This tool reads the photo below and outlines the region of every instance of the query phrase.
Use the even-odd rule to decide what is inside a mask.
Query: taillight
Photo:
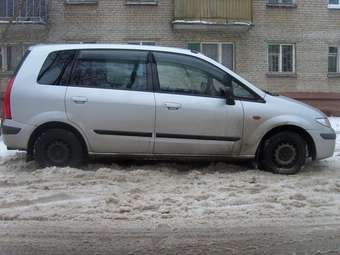
[[[9,80],[9,83],[6,90],[4,100],[4,119],[12,119],[11,108],[11,102],[10,100],[11,96],[11,92],[13,85],[15,77],[14,77]]]

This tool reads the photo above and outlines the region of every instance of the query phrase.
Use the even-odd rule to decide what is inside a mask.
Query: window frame
[[[65,78],[69,81],[65,83],[67,84],[62,84],[50,85],[53,86],[61,86],[74,87],[87,89],[98,89],[113,90],[128,91],[149,92],[153,92],[153,80],[152,82],[153,77],[150,65],[152,64],[150,61],[150,56],[151,52],[146,50],[123,49],[114,49],[92,48],[90,49],[75,49],[75,56],[70,65],[71,65],[69,71],[65,69],[68,73],[66,73],[67,77]],[[120,88],[109,88],[90,86],[82,87],[84,86],[79,86],[72,84],[71,85],[72,76],[73,76],[80,51],[95,51],[93,50],[104,51],[128,51],[145,52],[147,53],[146,62],[145,64],[146,68],[146,89],[144,90],[124,89]]]
[[[254,99],[237,97],[234,97],[235,100],[241,101],[245,101],[259,103],[264,103],[266,102],[263,98],[250,88],[244,84],[239,80],[227,72],[222,69],[203,59],[188,55],[180,53],[169,52],[159,51],[152,51],[152,53],[160,52],[161,53],[172,54],[189,57],[198,59],[198,60],[203,62],[219,70],[225,74],[230,76],[234,81],[240,85],[243,89],[247,90],[250,94],[254,96]],[[201,97],[210,98],[221,99],[225,99],[225,97],[223,96],[200,95],[191,94],[174,92],[169,92],[160,90],[160,87],[158,71],[156,60],[154,60],[153,67],[153,72],[152,72],[154,83],[154,93],[169,94],[175,95],[179,95],[195,97]],[[218,80],[219,82],[223,83],[222,81]],[[155,57],[152,58],[155,59]]]
[[[232,65],[233,65],[231,70],[234,71],[235,71],[236,63],[236,56],[235,43],[233,42],[212,42],[208,41],[196,42],[192,41],[194,42],[189,42],[188,41],[187,46],[190,44],[199,44],[200,48],[200,53],[204,54],[203,53],[202,51],[203,47],[203,44],[216,44],[218,47],[218,63],[222,64],[223,57],[222,56],[222,46],[223,44],[232,45],[233,51],[233,61]]]
[[[269,7],[275,7],[273,8],[277,7],[290,8],[296,8],[297,6],[297,0],[291,0],[291,3],[284,3],[283,0],[277,0],[278,2],[274,3],[276,2],[271,2],[271,0],[266,0],[266,6]]]
[[[269,74],[296,74],[296,47],[295,43],[268,43],[267,46],[267,70]],[[269,57],[270,55],[269,50],[269,46],[279,46],[280,50],[279,55],[279,67],[278,71],[270,71],[270,64]],[[293,50],[292,48],[292,71],[283,71],[283,61],[282,46],[292,46]]]
[[[128,5],[138,5],[136,6],[141,5],[158,5],[158,0],[126,0],[125,4]]]
[[[330,0],[328,0],[328,9],[340,9],[340,1],[338,1],[338,4],[330,4]]]
[[[327,68],[328,74],[340,74],[340,52],[339,54],[340,47],[338,46],[329,45],[328,48],[328,70]],[[337,48],[337,54],[336,52],[337,62],[337,66],[336,70],[337,68],[336,72],[329,72],[329,58],[331,54],[330,52],[329,54],[329,49],[332,48]],[[335,55],[333,52],[333,56]]]
[[[157,42],[156,41],[148,40],[140,40],[142,41],[136,40],[137,41],[130,40],[132,41],[128,41],[127,44],[130,45],[148,46],[157,46]],[[153,43],[153,45],[148,44],[150,45],[148,45],[143,43]]]

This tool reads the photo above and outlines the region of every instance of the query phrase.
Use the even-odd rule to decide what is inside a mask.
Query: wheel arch
[[[263,136],[257,148],[256,153],[256,159],[259,159],[260,154],[263,148],[264,142],[270,137],[280,132],[285,131],[289,131],[294,132],[300,135],[306,141],[308,149],[308,153],[310,157],[314,160],[316,159],[316,146],[314,141],[311,135],[304,129],[298,126],[292,125],[281,125],[270,130]]]
[[[28,160],[34,159],[33,158],[33,152],[34,144],[36,140],[39,136],[41,134],[45,131],[49,129],[55,128],[59,128],[68,130],[75,134],[80,141],[84,150],[84,153],[88,154],[88,145],[84,137],[84,136],[78,129],[71,125],[67,123],[58,121],[50,121],[52,122],[47,122],[40,125],[36,127],[30,136],[27,146],[27,152]]]

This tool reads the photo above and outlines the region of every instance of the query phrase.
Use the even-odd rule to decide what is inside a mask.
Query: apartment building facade
[[[263,89],[282,93],[287,92],[298,97],[302,95],[307,99],[319,98],[332,104],[340,99],[340,58],[340,0],[0,0],[0,69],[1,91],[4,91],[8,79],[28,46],[41,43],[126,43],[181,47],[200,51],[229,67]]]

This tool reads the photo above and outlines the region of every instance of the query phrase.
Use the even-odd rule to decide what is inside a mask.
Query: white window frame
[[[340,9],[340,0],[339,0],[338,4],[330,4],[329,2],[331,1],[328,0],[328,7],[330,9]]]
[[[295,73],[296,71],[296,48],[294,43],[268,43],[267,48],[267,60],[268,72],[272,73],[289,73],[287,74]],[[282,46],[292,46],[293,48],[293,56],[292,71],[290,72],[283,72],[282,69],[282,61],[283,57],[282,50]],[[277,72],[275,71],[269,71],[269,46],[277,46],[278,44],[280,48],[279,57],[279,69]]]
[[[336,74],[340,73],[340,51],[339,53],[340,48],[339,46],[329,45],[328,48],[328,60],[329,58],[329,48],[333,47],[338,49],[337,58],[337,68],[336,72],[327,72],[331,74]],[[326,69],[329,70],[329,67]]]
[[[203,44],[213,44],[218,45],[218,61],[221,65],[222,63],[222,45],[224,44],[228,44],[233,46],[233,61],[232,65],[234,71],[235,69],[235,65],[236,61],[235,54],[235,43],[233,42],[210,42],[202,41],[204,42],[199,42],[200,46],[200,51],[202,54]],[[194,43],[196,42],[191,42]]]
[[[158,4],[158,0],[126,0],[126,5],[156,5]]]
[[[283,0],[277,0],[277,2],[275,3],[269,1],[271,0],[267,0],[267,4],[276,5],[274,4],[281,5],[292,5],[296,4],[296,0],[292,0],[292,3],[284,3]]]

